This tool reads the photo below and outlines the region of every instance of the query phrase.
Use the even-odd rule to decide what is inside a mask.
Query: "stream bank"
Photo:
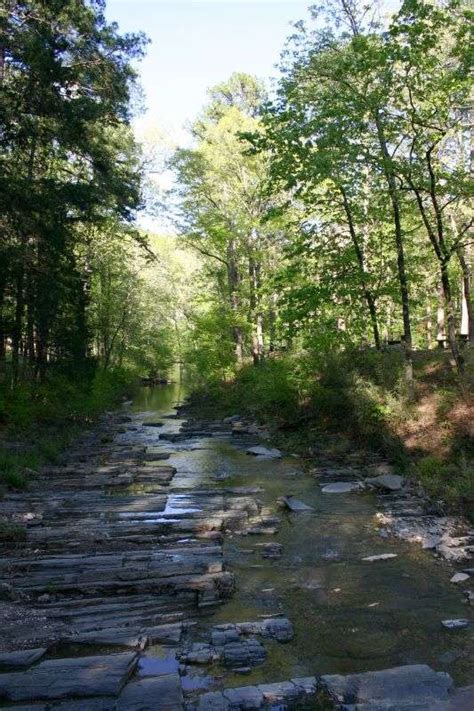
[[[467,686],[474,681],[474,642],[472,622],[462,629],[445,629],[442,620],[470,618],[461,590],[448,581],[455,571],[445,560],[435,561],[427,550],[380,535],[377,500],[372,492],[324,493],[321,486],[359,480],[380,461],[320,452],[310,472],[293,455],[271,458],[246,454],[250,448],[266,444],[233,423],[204,419],[180,406],[182,396],[177,385],[142,390],[130,410],[104,418],[100,426],[76,442],[61,465],[43,470],[43,477],[27,494],[6,496],[0,503],[0,516],[25,527],[25,540],[2,545],[2,593],[8,608],[15,611],[2,636],[0,698],[8,709],[113,710],[283,708],[304,704],[309,708],[331,708],[337,698],[347,704],[392,703],[391,709],[471,708],[451,693],[451,677],[457,686]],[[288,495],[310,507],[298,513],[278,504]],[[333,703],[315,697],[324,686],[332,692]],[[392,556],[383,560],[363,560],[379,555]]]

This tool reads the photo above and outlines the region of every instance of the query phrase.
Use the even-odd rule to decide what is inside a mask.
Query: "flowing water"
[[[257,498],[281,519],[280,529],[274,536],[226,534],[224,546],[226,567],[236,575],[236,591],[233,597],[203,619],[201,625],[256,620],[264,616],[284,613],[294,625],[295,637],[289,644],[267,643],[268,659],[244,677],[231,671],[219,672],[219,685],[238,686],[324,673],[350,673],[416,663],[427,663],[437,670],[448,671],[458,685],[474,683],[474,643],[472,630],[447,631],[441,624],[442,619],[467,617],[467,611],[460,590],[449,582],[453,569],[416,545],[381,537],[376,524],[377,500],[372,494],[323,494],[315,477],[303,471],[301,461],[289,455],[280,460],[267,460],[248,456],[245,451],[248,444],[237,437],[217,435],[164,446],[172,454],[169,463],[178,469],[170,487],[170,498],[163,518],[199,510],[197,491],[233,487],[261,487]],[[159,444],[159,435],[178,431],[181,420],[167,419],[184,395],[179,385],[142,389],[132,405],[135,412],[145,412],[150,421],[162,418],[163,428],[147,428],[142,438],[149,445]],[[282,512],[275,503],[279,496],[292,494],[312,507],[313,511],[302,513]],[[262,544],[281,543],[284,551],[279,559],[265,559],[261,557]],[[380,553],[396,553],[397,558],[371,563],[362,561],[363,557]],[[166,663],[172,664],[163,649],[156,649]]]
[[[141,389],[129,412],[110,414],[71,446],[60,465],[45,468],[26,493],[6,495],[0,502],[0,516],[25,522],[25,540],[0,546],[0,577],[3,586],[17,601],[0,607],[6,629],[0,639],[0,674],[0,708],[16,711],[9,703],[34,702],[34,711],[47,711],[66,698],[66,709],[132,711],[158,707],[175,711],[217,708],[202,693],[216,690],[225,708],[230,694],[235,707],[249,709],[248,694],[269,694],[266,708],[281,711],[296,689],[299,701],[314,710],[314,677],[327,673],[354,673],[422,663],[450,674],[459,687],[474,683],[473,625],[456,631],[445,630],[441,620],[468,617],[471,609],[463,604],[463,588],[449,583],[454,569],[417,546],[390,539],[377,527],[377,498],[370,493],[322,494],[317,474],[291,452],[276,461],[248,455],[246,449],[260,443],[253,435],[232,433],[220,420],[185,423],[186,410],[175,411],[185,394],[180,384]],[[326,477],[355,477],[350,461],[323,450],[314,463]],[[279,497],[295,495],[309,510],[299,513],[279,508]],[[412,668],[404,670],[394,699],[399,699]],[[371,563],[362,558],[389,553],[396,557]],[[420,681],[412,689],[416,703],[425,688]],[[441,678],[429,669],[429,688]],[[455,711],[469,711],[463,700]],[[29,651],[18,663],[17,651]]]

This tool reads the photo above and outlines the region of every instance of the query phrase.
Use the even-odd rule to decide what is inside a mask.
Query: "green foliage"
[[[44,464],[58,462],[64,449],[81,428],[93,422],[104,409],[117,406],[123,396],[132,394],[134,387],[134,374],[128,370],[116,368],[105,371],[99,368],[88,378],[83,374],[83,378],[73,381],[61,374],[52,375],[42,383],[23,382],[14,389],[4,386],[0,388],[2,434],[5,444],[0,447],[0,488],[15,489],[24,489],[36,470]]]
[[[416,471],[423,486],[429,495],[442,499],[451,504],[463,505],[467,514],[474,518],[474,464],[468,464],[464,461],[446,461],[434,456],[428,456],[420,459],[416,464]]]
[[[94,268],[90,255],[100,250],[100,232],[113,222],[122,241],[128,237],[142,244],[142,238],[127,227],[140,203],[141,155],[130,128],[130,98],[136,76],[132,61],[141,57],[145,41],[142,35],[119,35],[117,25],[106,22],[102,2],[54,2],[5,0],[0,15],[0,30],[2,37],[0,116],[0,219],[2,272],[0,276],[0,367],[10,360],[9,374],[13,384],[34,377],[42,379],[51,365],[70,363],[82,368],[90,353],[91,335],[88,311]]]

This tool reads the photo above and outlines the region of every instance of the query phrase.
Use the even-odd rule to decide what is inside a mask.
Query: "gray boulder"
[[[383,474],[379,476],[366,479],[366,483],[378,489],[390,491],[397,491],[401,490],[405,482],[404,478],[398,475],[388,473],[390,474]]]
[[[445,672],[436,672],[425,664],[403,666],[381,671],[363,673],[344,676],[340,675],[327,675],[322,677],[322,682],[327,689],[337,702],[343,704],[351,704],[350,708],[374,711],[381,709],[396,711],[412,708],[418,711],[428,711],[438,708],[449,700],[449,693],[453,684],[451,677]]]

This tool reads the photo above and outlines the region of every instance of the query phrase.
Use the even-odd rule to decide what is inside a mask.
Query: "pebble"
[[[469,575],[465,573],[455,573],[450,580],[451,583],[461,583],[466,581],[470,579]]]
[[[465,619],[448,619],[442,621],[442,625],[446,628],[452,630],[465,629],[469,624],[469,620]]]

